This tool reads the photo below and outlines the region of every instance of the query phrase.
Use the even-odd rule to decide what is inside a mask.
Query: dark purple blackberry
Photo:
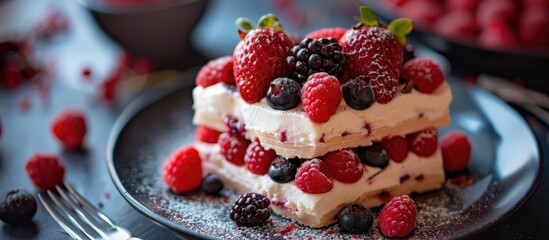
[[[230,213],[230,218],[239,226],[252,226],[259,225],[265,222],[270,216],[270,212],[269,207],[270,203],[269,199],[262,195],[257,193],[246,193],[248,194],[241,195],[234,204]]]
[[[267,101],[270,106],[274,109],[279,110],[286,110],[294,108],[299,105],[300,101],[301,101],[300,97],[301,85],[297,82],[289,78],[285,78],[281,77],[276,79],[271,82],[267,94]]]
[[[357,154],[361,160],[361,162],[369,166],[380,168],[384,168],[388,165],[389,161],[389,157],[387,153],[383,148],[381,144],[374,142],[371,146],[363,147],[359,147],[355,150]]]
[[[217,176],[213,174],[208,174],[203,180],[201,184],[201,189],[204,193],[214,195],[219,195],[219,192],[223,189],[224,185],[220,178]]]
[[[373,215],[371,211],[367,208],[360,204],[352,204],[347,206],[341,210],[338,216],[338,221],[340,226],[344,232],[349,233],[357,234],[366,233],[371,229],[373,222]]]
[[[30,222],[36,212],[37,208],[35,199],[33,195],[24,190],[18,189],[6,191],[0,198],[0,220],[13,225],[22,225]]]
[[[405,63],[409,61],[410,60],[415,58],[415,51],[413,45],[409,44],[408,44],[404,47],[403,48],[403,63]]]
[[[299,165],[299,159],[287,159],[281,156],[276,156],[271,163],[268,172],[269,176],[274,182],[281,183],[285,183],[290,181],[294,179]]]
[[[353,79],[342,85],[342,90],[344,98],[347,104],[352,108],[358,110],[363,110],[369,108],[375,101],[375,95],[373,90],[368,83],[369,82],[365,76],[361,75]]]
[[[342,49],[337,40],[333,38],[322,38],[315,40],[308,38],[304,38],[299,44],[294,46],[291,51],[291,55],[287,59],[288,67],[294,71],[294,79],[301,83],[305,83],[308,77],[313,74],[319,72],[325,72],[338,78],[342,76],[345,67],[346,59],[345,55],[342,53]]]

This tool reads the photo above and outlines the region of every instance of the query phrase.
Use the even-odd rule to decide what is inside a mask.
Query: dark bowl
[[[148,58],[157,69],[185,69],[203,63],[204,59],[194,49],[191,43],[191,35],[192,31],[203,15],[208,5],[209,0],[180,0],[166,1],[168,3],[143,5],[132,7],[113,7],[90,0],[77,0],[77,2],[90,12],[93,18],[101,29],[113,40],[134,55]]]

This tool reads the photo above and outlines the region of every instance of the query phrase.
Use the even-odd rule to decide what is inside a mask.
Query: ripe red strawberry
[[[439,34],[448,38],[455,39],[461,39],[471,41],[475,41],[476,36],[479,32],[479,28],[475,20],[475,16],[470,12],[466,10],[455,10],[448,13],[443,16],[437,21],[433,27],[435,31]]]
[[[387,237],[404,237],[408,235],[416,226],[416,222],[417,208],[415,203],[410,197],[406,195],[395,197],[388,202],[383,208],[379,217],[378,222],[381,230],[383,234]]]
[[[513,22],[515,18],[518,11],[517,7],[513,0],[484,0],[479,4],[476,17],[478,22],[479,26],[484,27],[488,26],[494,22],[499,22],[504,24]]]
[[[48,154],[44,154],[36,153],[30,157],[25,166],[27,174],[34,185],[38,188],[43,190],[52,189],[57,185],[63,184],[65,169],[63,165],[57,156]]]
[[[464,10],[470,12],[475,12],[481,0],[446,0],[445,5],[446,9],[453,10]]]
[[[532,47],[541,46],[549,47],[549,11],[539,8],[529,8],[525,9],[519,21],[518,35],[525,44]],[[546,2],[549,4],[549,1]]]
[[[199,72],[196,78],[196,84],[205,88],[215,84],[219,82],[224,82],[230,84],[235,84],[233,72],[233,61],[231,56],[226,56],[209,61],[206,65],[205,64]]]
[[[286,59],[293,44],[292,40],[286,33],[282,31],[264,27],[255,29],[248,32],[243,40],[239,42],[235,49],[233,54],[234,76],[238,90],[241,96],[246,102],[251,104],[260,101],[266,94],[270,82],[278,77],[287,76],[290,70],[286,66]]]
[[[249,145],[247,149],[246,153],[244,157],[244,161],[248,170],[253,173],[259,175],[263,175],[267,173],[271,162],[276,155],[275,151],[271,149],[267,150],[262,147],[259,141],[256,140]]]
[[[207,127],[208,126],[202,125],[201,125],[197,128],[196,133],[196,139],[198,139],[200,141],[207,143],[217,143],[218,141],[219,135],[222,133],[218,131]]]
[[[337,78],[324,72],[316,73],[310,76],[302,89],[302,96],[301,96],[304,109],[308,117],[313,121],[317,123],[322,123],[327,122],[336,111],[343,97],[339,82]]]
[[[402,47],[393,34],[389,30],[379,27],[374,27],[360,26],[348,30],[340,41],[343,51],[347,56],[346,71],[350,80],[360,75],[364,75],[368,78],[376,96],[377,103],[388,103],[395,95],[398,89],[400,74],[399,70],[403,62],[403,52]]]
[[[490,23],[487,27],[483,29],[478,39],[481,45],[490,48],[513,48],[518,46],[518,42],[516,36],[512,31],[509,26],[502,22],[498,21],[493,21],[495,22]]]
[[[430,93],[434,91],[445,81],[445,77],[440,68],[435,62],[430,59],[424,58],[416,58],[407,62],[403,67],[402,73],[402,77],[407,80],[412,81],[417,90],[423,93]]]
[[[416,0],[414,1],[409,1],[402,6],[401,12],[403,16],[411,18],[415,22],[413,23],[423,27],[429,27],[436,22],[439,17],[443,15],[443,10],[441,6],[436,1],[428,0]]]
[[[408,154],[408,147],[406,139],[402,136],[393,136],[392,137],[388,136],[383,138],[381,142],[381,144],[383,148],[387,153],[389,155],[390,159],[396,162],[400,162],[404,161]]]
[[[202,171],[201,160],[198,152],[193,146],[187,146],[179,149],[172,153],[166,162],[163,167],[163,174],[162,176],[164,181],[174,193],[184,193],[196,189],[201,185],[202,179]]]
[[[312,194],[329,192],[333,187],[334,183],[332,177],[327,170],[325,164],[322,160],[318,159],[312,159],[305,162],[300,166],[296,175],[295,183],[297,188],[306,193],[310,193]]]
[[[327,38],[331,37],[338,40],[344,35],[347,30],[346,28],[336,27],[332,27],[334,28],[325,28],[314,31],[308,34],[305,38],[310,38],[314,40],[317,39],[323,38]]]
[[[70,109],[64,111],[57,116],[54,120],[51,126],[51,130],[54,135],[66,148],[71,149],[77,149],[82,147],[83,141],[87,130],[85,118],[83,113],[78,110]]]
[[[237,136],[233,136],[227,133],[222,133],[219,138],[218,142],[221,148],[221,153],[225,158],[228,161],[234,164],[239,166],[244,164],[244,158],[247,149],[250,143],[251,142],[242,137]]]
[[[408,148],[419,156],[428,157],[432,155],[436,152],[438,145],[438,139],[437,130],[434,128],[429,128],[418,132],[410,134],[406,136],[408,144]]]
[[[466,134],[460,131],[455,131],[449,133],[443,137],[440,143],[441,153],[442,151],[443,163],[444,169],[448,171],[457,171],[462,170],[467,168],[470,159],[471,149],[471,145],[468,139]]]
[[[341,182],[346,183],[354,183],[359,180],[362,176],[364,172],[364,167],[359,158],[353,151],[349,150],[341,150],[328,153],[323,156],[323,160],[326,165],[326,168],[335,179]]]

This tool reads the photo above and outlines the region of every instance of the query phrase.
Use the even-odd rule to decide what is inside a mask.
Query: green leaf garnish
[[[242,32],[247,32],[253,29],[254,29],[254,27],[251,23],[251,22],[248,18],[242,17],[240,17],[236,19],[235,23],[239,30],[244,31]]]
[[[412,31],[413,27],[412,21],[410,19],[406,18],[399,18],[394,20],[388,25],[388,29],[394,34],[401,45],[406,46],[407,42],[406,36]]]
[[[258,22],[258,27],[268,27],[273,28],[277,30],[281,30],[282,28],[282,26],[277,17],[273,14],[266,14],[261,17]]]
[[[376,14],[371,8],[364,6],[360,6],[360,9],[359,9],[361,17],[361,21],[364,25],[369,26],[379,26],[379,24],[378,19]]]

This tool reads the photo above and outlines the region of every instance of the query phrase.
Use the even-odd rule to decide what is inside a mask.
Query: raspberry
[[[35,215],[37,208],[36,200],[32,194],[24,190],[20,189],[14,189],[7,191],[0,196],[0,220],[13,225],[22,225],[31,222],[33,216]]]
[[[65,169],[57,156],[53,155],[37,153],[30,157],[25,166],[25,169],[30,179],[37,188],[44,190],[51,189],[58,185],[62,184],[64,177]]]
[[[478,23],[481,27],[485,27],[495,22],[505,23],[509,23],[513,21],[516,16],[518,10],[513,0],[486,0],[479,3],[478,9],[476,13],[476,18]]]
[[[304,106],[304,109],[308,117],[313,121],[319,123],[327,122],[333,114],[335,114],[336,110],[342,99],[342,92],[337,78],[322,72],[323,73],[315,73],[309,77],[302,90],[302,102]]]
[[[464,10],[470,12],[476,12],[478,5],[481,1],[482,0],[449,0],[445,2],[445,7],[450,10]]]
[[[225,125],[227,126],[229,130],[228,132],[231,136],[244,137],[244,134],[246,130],[245,128],[245,124],[236,118],[232,116],[227,116],[224,120]]]
[[[270,216],[270,209],[269,211],[270,200],[264,196],[260,194],[256,193],[249,193],[242,195],[241,194],[235,203],[234,203],[230,213],[230,218],[235,222],[237,226],[254,226],[259,225],[265,222]]]
[[[438,144],[438,137],[437,132],[435,128],[430,128],[414,133],[410,134],[406,136],[408,144],[408,148],[419,156],[428,157],[432,155],[436,152]]]
[[[445,79],[444,75],[439,67],[435,62],[430,59],[422,58],[416,58],[407,62],[404,66],[402,72],[402,77],[405,79],[413,82],[415,87],[419,91],[423,93],[430,93],[434,91],[443,83]]]
[[[178,149],[169,156],[163,167],[163,174],[162,176],[164,181],[174,193],[183,193],[196,189],[201,186],[202,178],[202,171],[201,160],[198,151],[192,145]]]
[[[311,160],[304,162],[300,167],[297,172],[295,182],[297,188],[306,193],[310,193],[312,194],[329,192],[333,187],[334,183],[332,177],[327,170],[324,162],[319,159],[311,159]]]
[[[224,57],[218,58],[210,61],[205,65],[201,68],[196,78],[196,84],[205,88],[220,82],[224,82],[230,84],[235,84],[233,73],[233,60],[231,56],[226,56]]]
[[[286,61],[288,62],[289,68],[294,70],[294,79],[299,82],[304,83],[310,75],[319,72],[324,72],[339,78],[341,77],[345,68],[346,58],[342,51],[342,49],[337,40],[333,38],[322,38],[315,40],[308,38],[304,38],[299,44],[294,46],[291,51],[291,55],[287,57]]]
[[[246,153],[247,148],[250,142],[243,137],[233,136],[227,133],[224,133],[220,135],[218,142],[221,148],[221,153],[225,158],[228,161],[236,165],[244,165],[244,157]]]
[[[249,145],[247,149],[246,153],[244,157],[244,161],[248,170],[253,173],[259,175],[263,175],[267,173],[269,169],[271,162],[276,155],[275,151],[271,149],[267,150],[262,147],[259,141],[256,140]]]
[[[448,13],[441,17],[434,26],[434,31],[441,35],[451,39],[461,39],[465,40],[474,41],[476,36],[479,32],[479,28],[475,20],[475,16],[471,12],[464,10],[456,10]]]
[[[414,26],[417,22],[417,24],[424,27],[430,27],[434,23],[435,23],[440,16],[443,15],[443,10],[441,6],[435,1],[427,0],[417,0],[415,1],[409,1],[403,5],[401,11],[405,17],[410,17],[414,22]]]
[[[410,197],[406,195],[395,197],[388,202],[383,208],[379,217],[378,222],[381,230],[383,234],[387,237],[405,237],[415,228],[416,224],[416,218],[417,212],[415,203]]]
[[[245,37],[236,47],[234,51],[234,78],[236,82],[237,88],[243,100],[251,104],[260,101],[266,94],[270,82],[279,77],[288,76],[289,70],[286,65],[286,58],[293,43],[290,37],[282,31],[269,28],[257,28],[247,33]]]
[[[478,39],[480,44],[488,48],[513,48],[518,46],[518,41],[511,28],[504,23],[498,21],[494,21],[484,28],[481,33]]]
[[[51,130],[54,135],[66,148],[71,149],[78,149],[82,147],[83,141],[87,131],[85,118],[82,112],[78,110],[71,110],[66,110],[59,114],[54,120],[51,127]]]
[[[218,141],[219,135],[222,133],[218,131],[207,127],[208,126],[202,125],[201,125],[197,128],[196,133],[196,139],[198,139],[200,141],[207,143],[217,143]]]
[[[393,136],[391,137],[387,136],[389,137],[384,137],[381,142],[381,144],[391,159],[396,162],[400,162],[404,161],[408,154],[408,148],[406,139],[402,136]]]
[[[462,170],[467,168],[469,162],[471,151],[471,145],[468,139],[466,134],[460,131],[454,131],[445,135],[440,142],[440,146],[442,154],[443,160],[444,169],[448,171],[457,171]]]
[[[335,27],[331,28],[325,28],[314,31],[308,34],[305,38],[309,38],[314,40],[322,38],[333,38],[337,40],[341,38],[345,33],[347,29],[339,27]]]
[[[338,151],[331,152],[324,155],[323,160],[328,170],[335,180],[345,183],[353,183],[359,180],[362,176],[364,172],[364,167],[361,162],[359,157],[351,150],[340,150]]]

